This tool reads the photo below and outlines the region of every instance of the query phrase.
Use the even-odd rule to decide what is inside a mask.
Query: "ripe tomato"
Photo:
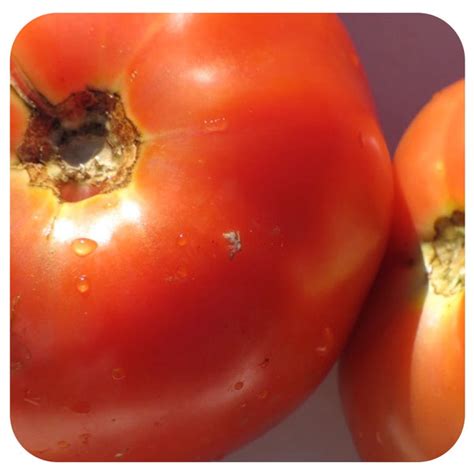
[[[391,167],[358,58],[338,18],[330,15],[54,15],[38,18],[21,30],[12,49],[12,106],[11,241],[12,335],[11,416],[16,437],[29,452],[49,460],[213,460],[259,435],[283,417],[314,389],[335,361],[377,270],[388,234],[392,193]]]
[[[342,360],[340,378],[343,402],[349,425],[361,457],[366,460],[429,460],[444,454],[456,441],[461,433],[464,417],[464,81],[459,81],[435,95],[414,120],[406,132],[396,152],[394,161],[396,184],[394,220],[389,247],[381,272]]]

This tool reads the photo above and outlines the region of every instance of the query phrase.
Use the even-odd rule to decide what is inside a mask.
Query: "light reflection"
[[[170,24],[173,30],[179,31],[183,29],[186,24],[191,18],[192,14],[190,13],[176,13],[171,15]]]
[[[208,67],[203,67],[199,68],[196,68],[191,71],[192,78],[197,82],[199,83],[206,84],[212,83],[214,81],[216,73],[212,68]]]
[[[76,227],[74,224],[74,222],[68,219],[57,219],[55,223],[54,222],[54,227],[52,233],[53,239],[61,242],[65,242],[73,239],[76,231]]]
[[[139,206],[137,202],[129,199],[125,199],[120,203],[119,208],[119,212],[123,219],[124,219],[128,222],[139,222],[141,215],[141,211]]]
[[[139,222],[141,217],[141,209],[137,202],[130,199],[124,199],[115,209],[111,210],[104,214],[89,220],[80,219],[76,221],[67,217],[58,217],[55,222],[52,231],[52,238],[57,241],[62,243],[69,242],[78,238],[85,238],[93,240],[99,244],[107,244],[111,239],[115,231],[120,225]]]
[[[399,416],[390,413],[387,417],[386,429],[388,434],[393,441],[392,441],[401,451],[406,458],[410,460],[417,460],[422,459],[426,456],[420,449],[416,441],[406,425]]]

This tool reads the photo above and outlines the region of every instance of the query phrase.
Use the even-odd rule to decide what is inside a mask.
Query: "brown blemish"
[[[433,288],[435,293],[444,296],[450,296],[464,290],[465,284],[465,219],[464,212],[456,211],[449,217],[443,217],[438,219],[435,223],[435,236],[433,240],[422,244],[422,250],[428,274],[429,281]]]
[[[55,106],[32,108],[28,126],[22,142],[17,150],[17,156],[20,163],[28,173],[32,185],[50,188],[60,199],[69,200],[61,193],[65,186],[81,186],[89,190],[83,196],[88,197],[99,192],[104,193],[127,185],[131,178],[131,172],[138,156],[139,136],[137,129],[127,117],[120,97],[116,94],[90,89],[70,95],[66,100]]]

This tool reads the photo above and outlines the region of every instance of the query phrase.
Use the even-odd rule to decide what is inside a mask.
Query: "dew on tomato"
[[[269,391],[268,390],[264,390],[258,394],[258,398],[261,400],[263,400],[267,399],[269,395]]]
[[[187,245],[188,241],[188,240],[185,234],[184,233],[180,233],[177,238],[176,241],[176,242],[179,247],[183,247]]]
[[[81,275],[77,278],[76,283],[76,287],[79,293],[87,293],[90,289],[91,284],[90,283],[89,278],[85,275]]]
[[[227,121],[224,117],[220,117],[222,118],[218,118],[206,120],[204,122],[203,128],[205,132],[210,133],[214,133],[223,132],[227,130],[229,125]]]
[[[328,354],[328,353],[332,348],[334,336],[332,331],[330,327],[325,327],[322,332],[322,339],[319,345],[316,346],[316,352],[321,355],[323,356]]]
[[[114,368],[112,371],[112,378],[115,380],[123,380],[126,376],[125,370],[122,368]]]
[[[91,405],[87,402],[83,401],[80,401],[73,403],[70,405],[70,409],[74,412],[80,414],[86,414],[90,412],[91,410]]]
[[[328,349],[327,345],[320,345],[316,347],[316,349],[317,353],[321,355],[325,355],[328,351]]]
[[[76,255],[81,256],[86,256],[90,254],[95,251],[98,245],[96,241],[86,238],[79,238],[73,240],[71,244],[73,250]]]
[[[87,433],[81,433],[79,436],[80,441],[81,439],[82,444],[88,444],[91,438],[91,434],[86,432]]]

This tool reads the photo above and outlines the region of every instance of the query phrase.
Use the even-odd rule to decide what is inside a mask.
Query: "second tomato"
[[[459,81],[436,94],[414,119],[398,146],[394,160],[396,191],[394,218],[389,248],[376,283],[363,311],[361,319],[341,362],[341,384],[343,403],[356,446],[364,460],[379,461],[416,461],[427,460],[440,456],[452,447],[460,435],[464,420],[464,275],[465,271],[464,186],[464,81]]]

